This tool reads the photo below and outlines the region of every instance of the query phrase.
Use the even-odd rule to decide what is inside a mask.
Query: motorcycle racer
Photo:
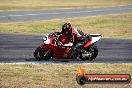
[[[62,44],[66,44],[70,43],[71,45],[71,43],[75,44],[79,41],[83,41],[84,33],[81,31],[75,28],[69,23],[66,23],[62,25],[62,31],[60,32],[61,34],[58,39],[61,43],[62,41]]]

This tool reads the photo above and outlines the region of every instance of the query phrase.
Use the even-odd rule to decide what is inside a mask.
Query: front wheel
[[[96,45],[92,44],[94,45],[89,46],[87,49],[86,48],[84,53],[82,53],[81,60],[85,61],[86,60],[92,61],[93,60],[97,57],[98,53],[98,49]]]
[[[40,47],[39,47],[35,50],[34,55],[35,59],[38,61],[45,60],[46,61],[50,59],[51,58],[51,54],[50,56],[48,52],[46,55],[47,56],[44,56],[46,52],[47,51],[45,51]]]

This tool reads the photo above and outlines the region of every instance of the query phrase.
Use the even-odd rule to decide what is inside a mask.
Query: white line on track
[[[82,65],[91,64],[132,64],[130,63],[92,63],[88,62],[90,63],[85,62],[81,63],[83,62],[41,62],[37,61],[39,62],[35,61],[37,62],[14,62],[10,63],[12,62],[6,63],[0,63],[0,65],[9,64],[23,64],[21,65],[27,64],[31,64],[35,65],[40,64],[42,65],[47,64],[59,65],[60,64],[71,64],[75,65],[84,64]]]
[[[11,17],[15,17],[28,16],[36,16],[40,15],[53,14],[51,15],[56,14],[63,14],[76,13],[74,14],[79,13],[85,13],[90,12],[88,13],[95,12],[101,12],[115,10],[113,11],[120,10],[132,10],[132,8],[127,8],[123,9],[124,8],[120,9],[111,9],[103,10],[99,10],[85,11],[80,11],[66,12],[54,13],[50,12],[52,13],[43,13],[35,14],[31,14],[17,15],[10,15],[4,16],[0,16],[0,18]]]

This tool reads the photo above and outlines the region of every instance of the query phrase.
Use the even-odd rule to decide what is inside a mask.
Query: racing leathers
[[[72,32],[70,36],[65,36],[62,34],[60,35],[58,39],[63,45],[64,46],[70,46],[74,45],[78,42],[83,40],[84,33],[81,31],[73,27],[72,28]]]

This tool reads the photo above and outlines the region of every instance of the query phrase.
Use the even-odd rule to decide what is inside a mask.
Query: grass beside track
[[[127,5],[132,4],[132,0],[0,0],[0,10],[27,10],[42,9],[56,9],[60,8],[58,9],[65,8],[82,8],[91,7],[89,8],[98,7],[107,7],[114,6]]]
[[[61,31],[61,27],[63,23],[67,22],[71,22],[75,28],[77,28],[81,30],[85,33],[87,34],[94,33],[98,33],[102,35],[103,37],[108,38],[132,38],[132,13],[130,14],[114,15],[100,16],[84,17],[76,18],[78,17],[67,19],[57,19],[41,21],[28,22],[16,23],[0,23],[0,32],[9,33],[27,34],[44,34],[56,31]]]
[[[128,84],[87,84],[83,86],[78,85],[76,82],[76,74],[79,72],[77,71],[78,65],[74,65],[70,64],[66,63],[68,64],[52,64],[54,65],[46,64],[33,65],[31,64],[18,65],[8,64],[0,64],[0,88],[81,88],[79,87],[86,88],[132,88],[132,82]],[[86,73],[89,74],[128,74],[132,75],[132,64],[84,64],[86,65],[82,65],[85,70],[86,68]]]

